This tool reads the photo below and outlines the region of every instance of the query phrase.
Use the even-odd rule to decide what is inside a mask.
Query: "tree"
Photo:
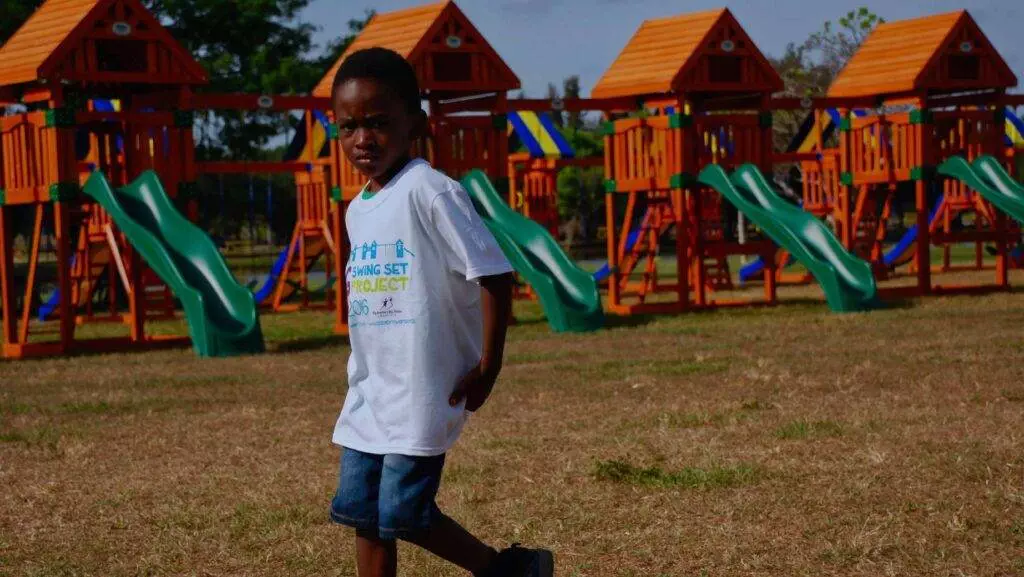
[[[822,66],[831,74],[830,83],[868,35],[878,25],[886,21],[865,7],[861,7],[856,10],[852,10],[838,19],[838,26],[833,25],[832,21],[826,21],[821,31],[813,34],[804,42],[803,47],[811,57],[813,62]]]
[[[781,57],[769,59],[785,83],[784,95],[799,97],[823,97],[839,72],[867,36],[883,19],[865,7],[848,12],[837,20],[838,26],[829,21],[824,23],[823,28],[798,45],[790,43]],[[807,113],[800,111],[777,111],[773,116],[773,130],[776,149],[785,149],[797,132]]]
[[[560,98],[557,87],[554,83],[549,83],[548,85],[547,98],[551,103]],[[558,127],[561,128],[564,124],[561,112],[554,111],[551,115],[553,123]]]
[[[42,2],[42,0],[0,0],[0,45],[2,45],[21,25]]]
[[[171,33],[207,71],[211,82],[202,91],[271,94],[307,93],[362,29],[374,13],[368,11],[362,19],[352,19],[347,24],[347,34],[329,42],[323,50],[317,52],[312,39],[317,27],[298,18],[311,0],[238,0],[229,2],[184,0],[144,0],[144,4],[154,13]],[[235,111],[214,111],[198,120],[201,135],[196,155],[201,159],[226,156],[244,159],[258,158],[269,141],[286,130],[292,120],[281,114],[244,113]],[[43,0],[0,0],[0,41],[6,41]]]
[[[578,99],[580,96],[580,83],[578,75],[573,75],[564,79],[563,84],[563,99]],[[580,111],[573,111],[566,113],[567,119],[566,126],[573,129],[579,129],[582,125]]]

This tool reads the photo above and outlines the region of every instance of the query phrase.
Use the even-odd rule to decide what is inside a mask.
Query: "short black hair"
[[[334,76],[332,88],[332,96],[343,83],[353,79],[371,79],[392,89],[405,104],[410,112],[421,110],[420,91],[414,68],[398,53],[389,49],[375,47],[355,51],[344,60]]]

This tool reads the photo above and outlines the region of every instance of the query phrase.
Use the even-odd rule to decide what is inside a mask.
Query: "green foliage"
[[[783,95],[803,98],[824,96],[838,73],[874,27],[885,20],[865,7],[850,11],[838,19],[836,25],[831,21],[825,22],[822,29],[800,44],[790,43],[781,57],[769,59],[785,83]],[[806,117],[806,111],[777,111],[774,115],[773,133],[776,150],[784,150],[799,130],[800,125]]]
[[[312,37],[317,27],[299,20],[298,15],[309,4],[309,0],[251,0],[232,2],[196,2],[192,0],[150,0],[146,3],[161,19],[172,34],[208,72],[211,82],[202,90],[221,93],[292,94],[309,92],[340,53],[354,38],[369,18],[348,22],[348,36],[332,41],[323,53],[315,56]],[[292,120],[286,115],[231,111],[214,111],[199,118],[200,136],[196,157],[254,159],[270,139],[285,132]]]
[[[557,194],[557,203],[560,220],[565,221],[582,218],[588,219],[603,203],[603,167],[590,168],[566,167],[559,172],[556,182]],[[599,157],[603,155],[603,138],[599,131],[567,128],[562,130],[563,135],[575,152],[577,157]]]
[[[563,91],[562,95],[563,99],[578,99],[581,93],[580,86],[580,80],[578,75],[573,75],[564,79],[563,84]],[[570,129],[577,130],[581,129],[583,125],[581,114],[579,111],[565,112],[566,121],[565,126]]]
[[[349,20],[344,34],[331,41],[320,51],[312,42],[317,26],[299,19],[299,15],[311,0],[239,0],[230,2],[209,0],[143,0],[169,31],[207,71],[211,83],[199,90],[222,93],[294,94],[308,93],[366,24],[373,13],[368,11],[363,18]],[[197,145],[197,158],[202,160],[226,158],[255,159],[271,139],[286,132],[294,120],[283,114],[246,113],[234,111],[212,111],[197,118],[200,135]],[[0,42],[6,41],[43,0],[0,0]]]
[[[594,476],[600,480],[629,485],[656,488],[668,488],[705,489],[729,488],[752,484],[758,481],[763,475],[759,469],[751,465],[721,466],[717,465],[706,468],[689,467],[673,472],[667,472],[658,467],[641,468],[626,462],[613,460],[609,461],[600,461],[595,465]]]
[[[4,43],[21,25],[42,2],[44,0],[0,0],[0,44]]]

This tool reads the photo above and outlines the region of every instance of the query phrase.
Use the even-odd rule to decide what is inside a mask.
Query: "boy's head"
[[[348,159],[364,174],[372,179],[390,178],[400,167],[399,162],[405,159],[414,140],[423,133],[426,118],[420,104],[420,92],[414,69],[402,56],[393,51],[381,48],[371,48],[352,52],[340,66],[334,78],[332,92],[332,103],[339,130],[341,145]]]

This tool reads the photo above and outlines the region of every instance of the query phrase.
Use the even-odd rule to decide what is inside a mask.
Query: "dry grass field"
[[[612,319],[612,328],[591,335],[552,335],[533,304],[519,303],[500,386],[450,455],[439,502],[446,511],[495,544],[544,544],[556,550],[559,576],[846,575],[1010,576],[1024,573],[1024,293],[919,300],[867,314],[834,315],[813,298],[816,289],[784,289],[781,295],[800,299],[773,309],[740,309],[672,317]],[[271,352],[260,357],[199,361],[187,350],[0,363],[0,576],[285,575],[354,575],[351,535],[328,522],[327,507],[336,481],[338,452],[329,439],[345,390],[346,343],[331,335],[328,315],[304,313],[263,318]],[[460,575],[413,548],[401,547],[403,576]]]

